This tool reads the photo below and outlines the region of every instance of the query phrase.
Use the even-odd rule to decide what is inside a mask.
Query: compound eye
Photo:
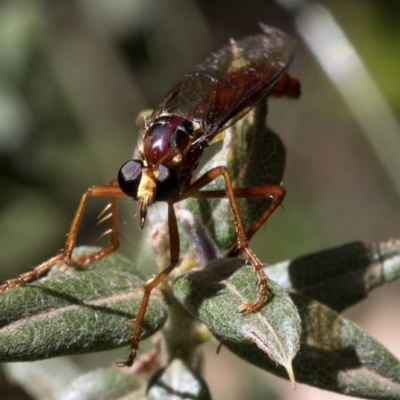
[[[159,165],[159,174],[157,180],[157,188],[155,197],[155,201],[166,201],[170,199],[177,193],[179,186],[178,178],[176,172],[163,165]]]
[[[118,179],[119,185],[121,189],[127,196],[132,197],[136,200],[137,198],[137,194],[142,175],[143,162],[139,160],[128,160],[120,169],[118,175]]]

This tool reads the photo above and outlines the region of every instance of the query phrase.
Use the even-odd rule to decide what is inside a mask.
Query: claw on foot
[[[115,363],[117,367],[121,368],[124,367],[130,367],[134,364],[133,363],[134,360],[129,357],[130,358],[125,361],[118,361]]]
[[[241,313],[254,313],[260,311],[260,310],[265,304],[269,298],[270,297],[268,291],[264,294],[260,294],[259,298],[255,301],[254,302],[246,303],[243,304],[238,307],[238,311]]]
[[[241,313],[254,313],[260,311],[260,310],[265,304],[270,297],[268,291],[265,292],[267,293],[264,293],[260,294],[259,298],[253,302],[243,304],[238,307],[238,311]]]
[[[260,290],[259,297],[255,301],[248,303],[241,304],[238,308],[239,313],[249,313],[258,312],[272,296],[268,290],[267,281],[267,277],[262,269],[257,271],[259,274],[259,278],[257,282],[257,286]]]
[[[117,367],[131,367],[133,364],[136,357],[137,349],[132,349],[126,361],[120,361],[116,362]]]

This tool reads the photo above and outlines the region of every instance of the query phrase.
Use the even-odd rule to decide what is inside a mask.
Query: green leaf
[[[228,169],[234,188],[240,188],[269,185],[280,185],[283,179],[286,157],[285,147],[279,137],[266,126],[267,102],[260,102],[253,110],[227,130],[222,149],[204,166],[198,174],[200,176],[215,166],[224,166]],[[228,199],[187,199],[187,207],[207,228],[218,245],[223,250],[229,250],[237,241],[237,235],[235,222]],[[247,231],[272,201],[272,198],[258,199],[237,199],[237,200],[244,227]],[[218,178],[206,186],[205,190],[225,189],[225,183],[222,178]]]
[[[68,386],[58,393],[56,397],[59,400],[111,400],[126,399],[129,395],[129,399],[145,399],[145,382],[137,377],[129,373],[123,371],[109,368],[109,369],[99,370],[87,373],[75,380]]]
[[[256,276],[252,271],[252,267],[243,265],[243,260],[230,258],[216,260],[208,264],[205,269],[191,272],[176,279],[173,289],[175,297],[192,315],[200,319],[219,338],[226,342],[254,344],[260,351],[276,363],[285,367],[289,376],[293,380],[291,363],[299,348],[300,343],[301,323],[296,308],[287,293],[271,280],[268,281],[268,287],[273,298],[257,313],[240,314],[237,309],[241,304],[253,301],[257,298]]]
[[[297,294],[290,295],[298,309],[302,322],[303,331],[300,350],[293,361],[293,368],[297,382],[302,382],[319,388],[353,396],[371,399],[394,400],[400,398],[400,363],[385,347],[375,340],[354,323],[344,318],[328,307],[316,301]],[[224,341],[224,345],[236,354],[250,362],[264,369],[280,376],[286,377],[284,369],[275,364],[253,344]]]
[[[150,381],[147,393],[147,400],[176,399],[211,400],[211,396],[205,382],[200,375],[187,366],[181,359],[177,358],[169,362],[168,366],[157,371]]]
[[[2,367],[6,376],[8,381],[14,385],[18,384],[28,393],[35,399],[46,400],[53,400],[59,398],[55,395],[60,388],[70,384],[71,381],[78,378],[83,372],[82,368],[79,366],[68,357],[56,358],[41,361],[29,362],[3,363]],[[3,391],[3,382],[2,381],[1,387]]]
[[[59,274],[52,277],[11,289],[0,295],[0,361],[29,361],[70,354],[76,354],[111,349],[128,344],[133,325],[129,320],[135,317],[141,302],[143,281],[128,270],[135,270],[125,258],[116,253],[95,263],[99,268],[77,272],[73,274]],[[166,307],[159,292],[153,291],[143,327],[142,340],[161,328],[166,318]]]
[[[377,243],[354,242],[319,252],[269,266],[264,269],[267,275],[288,291],[304,294],[325,304],[337,311],[341,311],[366,298],[371,290],[383,284],[397,279],[400,275],[400,240],[391,240],[387,242]]]

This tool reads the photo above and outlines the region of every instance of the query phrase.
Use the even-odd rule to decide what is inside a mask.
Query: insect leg
[[[243,225],[238,206],[236,201],[235,194],[229,174],[226,168],[222,166],[211,169],[192,184],[181,196],[182,199],[189,197],[202,197],[202,193],[204,193],[199,190],[221,175],[224,179],[226,184],[226,191],[215,191],[215,193],[219,192],[227,194],[230,201],[231,208],[234,215],[238,240],[237,247],[239,251],[243,252],[247,260],[254,268],[258,276],[258,284],[260,291],[259,297],[254,302],[243,304],[239,307],[239,312],[256,312],[263,306],[269,294],[267,284],[267,277],[263,270],[263,265],[257,257],[249,247],[248,240]],[[242,195],[246,194],[246,190],[242,190]],[[240,195],[240,189],[236,192]]]
[[[126,361],[124,362],[117,363],[118,366],[130,366],[133,364],[137,351],[142,330],[142,326],[144,321],[147,307],[151,291],[159,285],[172,271],[179,262],[179,256],[180,248],[178,228],[176,216],[173,205],[173,202],[168,202],[168,223],[170,242],[170,265],[153,278],[147,281],[143,287],[144,294],[142,300],[137,316],[131,321],[135,323],[135,327],[129,340],[131,341],[131,351]]]
[[[271,215],[282,203],[287,192],[283,186],[273,185],[267,185],[263,186],[234,189],[235,198],[263,198],[272,197],[274,198],[273,202],[269,205],[257,219],[246,233],[247,238],[249,241],[258,230],[267,220]],[[200,191],[193,197],[200,198],[217,198],[226,197],[228,194],[226,190],[212,190],[208,191]],[[231,257],[237,256],[240,251],[237,244],[233,248],[229,250],[226,256]]]
[[[108,185],[95,186],[87,190],[82,197],[80,201],[69,231],[68,236],[63,249],[55,256],[42,263],[35,267],[30,271],[24,273],[13,279],[5,281],[0,287],[0,293],[10,288],[18,286],[34,278],[38,278],[47,271],[54,265],[62,261],[67,264],[87,262],[96,260],[114,251],[119,247],[118,230],[118,222],[117,197],[125,196],[115,180]],[[111,244],[91,255],[72,259],[72,252],[74,248],[86,205],[89,197],[107,196],[111,198],[112,222],[112,227]]]

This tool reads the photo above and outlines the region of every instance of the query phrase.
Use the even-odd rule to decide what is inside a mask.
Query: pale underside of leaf
[[[211,396],[207,385],[201,376],[190,368],[180,359],[176,358],[171,361],[166,367],[161,369],[154,374],[149,383],[147,394],[147,400],[176,399],[211,400]]]

